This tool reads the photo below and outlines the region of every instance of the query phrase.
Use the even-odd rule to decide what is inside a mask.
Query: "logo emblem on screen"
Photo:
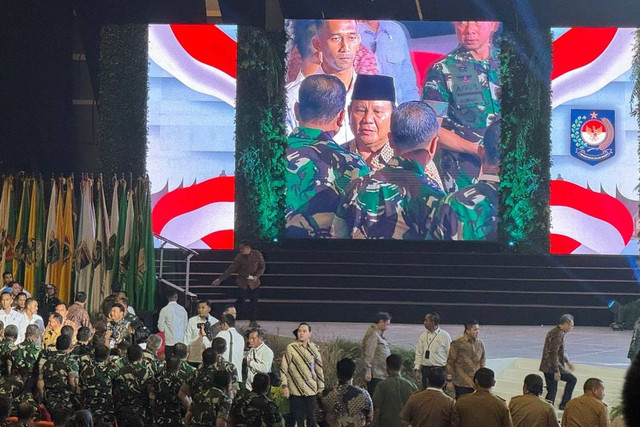
[[[615,110],[593,110],[571,109],[571,155],[591,165],[595,165],[614,156],[615,154]]]

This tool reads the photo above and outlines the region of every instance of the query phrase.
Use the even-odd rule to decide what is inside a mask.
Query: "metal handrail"
[[[185,295],[196,296],[189,291],[190,273],[190,263],[192,257],[199,255],[197,251],[194,250],[181,245],[166,238],[158,234],[154,233],[154,237],[162,242],[159,248],[160,250],[160,262],[158,274],[158,279],[182,291],[183,289],[174,284],[163,279],[164,253],[165,245],[168,244],[187,253],[186,260],[186,270],[184,290]]]

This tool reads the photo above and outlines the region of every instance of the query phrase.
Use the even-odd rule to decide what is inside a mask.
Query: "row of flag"
[[[74,292],[83,291],[88,294],[87,307],[91,312],[99,310],[103,299],[116,289],[127,291],[132,305],[141,310],[153,310],[155,306],[155,260],[151,222],[151,208],[150,185],[148,178],[139,178],[134,186],[123,179],[112,179],[111,205],[106,202],[105,184],[101,175],[96,179],[89,175],[83,175],[77,183],[74,176],[51,179],[49,197],[45,200],[45,187],[43,178],[7,176],[3,178],[0,202],[0,245],[1,265],[33,295],[40,295],[44,283],[57,285],[60,300],[71,302]]]

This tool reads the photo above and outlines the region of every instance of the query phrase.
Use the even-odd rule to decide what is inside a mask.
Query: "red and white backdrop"
[[[235,26],[195,25],[149,25],[149,90],[148,113],[149,145],[147,165],[152,185],[152,219],[154,232],[180,244],[195,249],[233,249],[234,236],[235,107],[237,31]]]
[[[609,28],[554,28],[552,82],[552,156],[550,205],[551,209],[551,252],[557,254],[638,254],[638,177],[637,123],[630,113],[630,96],[634,82],[631,76],[631,69],[635,29]],[[591,150],[597,160],[588,163],[575,154],[571,139],[579,142],[582,134],[585,138],[587,151]],[[608,127],[605,120],[592,126],[582,120],[575,121],[577,110],[587,111],[587,119],[614,113],[615,121]],[[606,133],[607,141],[616,140],[608,149],[615,147],[615,151],[604,155],[597,144],[589,144],[587,132],[597,133],[596,141],[602,141]]]

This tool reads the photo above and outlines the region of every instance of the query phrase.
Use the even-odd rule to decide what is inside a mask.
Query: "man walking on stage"
[[[559,409],[564,410],[565,406],[570,400],[577,381],[576,377],[570,372],[574,370],[573,366],[569,361],[566,355],[564,345],[564,336],[574,328],[574,319],[572,315],[568,314],[564,314],[560,319],[557,326],[547,333],[543,350],[542,357],[539,369],[544,373],[547,389],[546,401],[547,400],[554,404],[557,391],[557,385],[559,381],[565,381],[566,385]]]
[[[259,327],[257,322],[259,289],[261,283],[260,278],[265,270],[265,262],[261,252],[252,248],[249,242],[244,241],[240,243],[240,252],[234,259],[232,264],[224,271],[220,277],[213,281],[213,286],[217,286],[229,276],[233,273],[237,273],[236,282],[239,288],[239,292],[237,302],[243,316],[247,316],[245,300],[250,299],[250,307],[248,315],[251,327]]]
[[[440,318],[439,313],[426,313],[423,323],[426,331],[421,334],[415,352],[415,370],[421,374],[422,380],[422,388],[425,389],[430,386],[434,386],[428,384],[427,378],[430,372],[434,370],[440,370],[445,371],[451,343],[452,340],[449,333],[439,327]]]

